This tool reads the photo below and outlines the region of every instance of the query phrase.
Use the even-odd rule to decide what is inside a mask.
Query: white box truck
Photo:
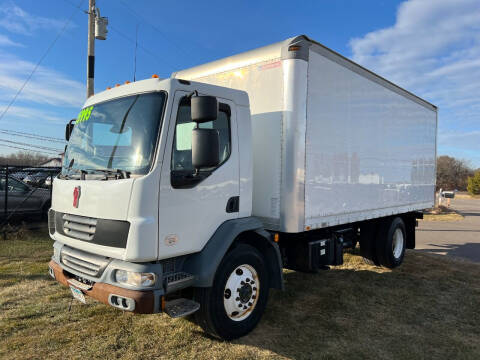
[[[51,276],[71,289],[73,296],[82,301],[88,296],[119,309],[140,313],[166,313],[174,318],[193,314],[205,331],[220,338],[231,339],[245,335],[255,327],[264,312],[270,288],[283,289],[283,268],[308,272],[343,263],[343,249],[359,244],[362,256],[370,263],[392,268],[402,263],[406,248],[414,248],[416,219],[422,216],[420,210],[434,206],[437,112],[435,106],[377,75],[305,36],[298,36],[275,44],[175,73],[168,79],[154,78],[118,86],[90,97],[75,122],[67,125],[66,136],[68,142],[61,174],[54,180],[52,206],[49,212],[49,231],[54,243],[54,253],[49,266]]]

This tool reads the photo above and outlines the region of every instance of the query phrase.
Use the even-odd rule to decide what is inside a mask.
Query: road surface
[[[423,252],[459,257],[468,259],[476,262],[480,262],[480,199],[452,199],[451,207],[460,213],[466,218],[458,221],[425,221],[419,220],[419,226],[416,231],[416,249]]]

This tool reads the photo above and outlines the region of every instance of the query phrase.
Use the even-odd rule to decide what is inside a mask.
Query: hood
[[[67,180],[55,178],[53,184],[52,209],[59,212],[96,218],[116,220],[126,220],[128,215],[128,210],[132,188],[135,178],[112,180]],[[79,188],[78,207],[74,207],[74,194],[75,188]]]

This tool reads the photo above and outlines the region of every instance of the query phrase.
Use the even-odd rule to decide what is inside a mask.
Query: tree
[[[0,165],[4,165],[23,166],[37,166],[47,161],[49,157],[42,154],[31,152],[23,151],[19,151],[19,152],[11,154],[4,156],[0,156]]]
[[[474,175],[474,176],[468,178],[468,182],[467,189],[470,194],[475,195],[480,195],[480,170],[477,170]]]
[[[466,190],[467,186],[467,178],[474,173],[465,161],[448,156],[440,156],[437,160],[437,189],[441,188],[445,190]]]

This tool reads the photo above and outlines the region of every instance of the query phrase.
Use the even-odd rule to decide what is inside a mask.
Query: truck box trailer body
[[[55,243],[49,272],[54,279],[71,288],[73,296],[81,300],[87,295],[114,307],[138,313],[164,312],[173,317],[194,314],[201,326],[210,334],[226,339],[236,338],[250,332],[259,321],[266,305],[269,288],[283,289],[282,267],[309,272],[343,262],[343,249],[360,244],[361,254],[367,262],[392,268],[402,263],[406,248],[415,248],[415,219],[422,216],[418,211],[434,205],[437,112],[436,107],[304,36],[299,36],[269,46],[172,74],[170,79],[153,78],[124,85],[97,94],[87,100],[74,125],[66,127],[67,149],[61,173],[54,181],[51,209],[49,213],[49,232]]]
[[[299,37],[176,73],[174,77],[222,86],[246,91],[249,95],[252,119],[253,161],[253,215],[261,218],[269,229],[293,233],[428,208],[434,205],[437,112],[434,106],[315,42],[303,37]],[[299,51],[288,51],[292,48],[301,47]]]

